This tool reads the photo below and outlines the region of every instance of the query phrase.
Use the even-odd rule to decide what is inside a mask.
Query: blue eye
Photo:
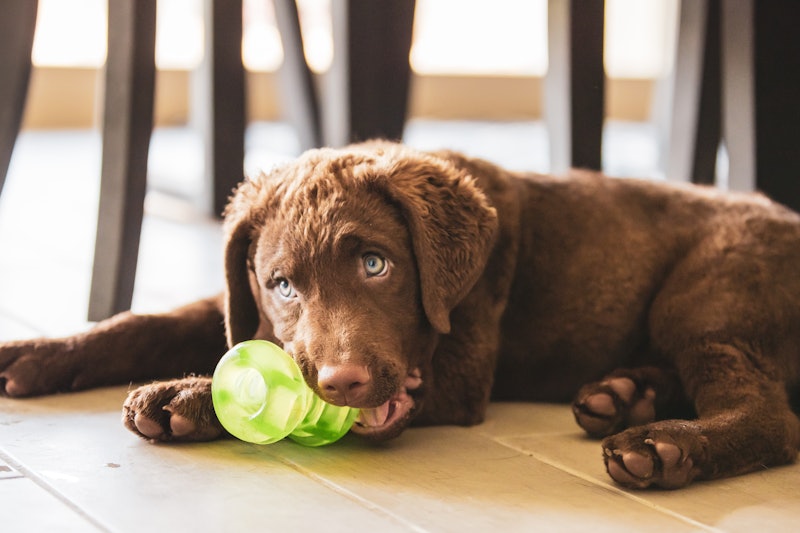
[[[276,286],[279,293],[282,297],[287,298],[292,298],[296,296],[295,291],[293,287],[289,281],[284,278],[276,280],[277,282]]]
[[[368,277],[373,277],[385,275],[388,270],[388,261],[384,258],[376,254],[371,253],[363,256],[363,266]]]

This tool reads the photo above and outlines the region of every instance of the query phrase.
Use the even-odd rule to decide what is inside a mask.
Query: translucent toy
[[[319,446],[335,442],[349,430],[358,414],[358,409],[335,406],[322,400],[306,384],[299,368],[291,357],[279,347],[267,341],[252,340],[240,343],[229,350],[218,363],[212,381],[212,396],[215,411],[224,428],[235,437],[248,442],[260,444],[273,443],[286,437],[306,446]]]

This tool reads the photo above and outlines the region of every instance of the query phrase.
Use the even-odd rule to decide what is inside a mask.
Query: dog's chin
[[[381,441],[397,437],[407,426],[417,408],[418,402],[414,397],[420,394],[422,381],[420,371],[416,369],[410,372],[400,390],[382,405],[374,408],[362,408],[351,429],[352,432],[370,440]]]

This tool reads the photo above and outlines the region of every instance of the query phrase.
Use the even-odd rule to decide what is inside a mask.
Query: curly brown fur
[[[611,179],[590,172],[575,172],[564,178],[508,172],[492,164],[451,152],[423,153],[392,143],[372,142],[336,150],[316,150],[239,186],[226,213],[225,294],[164,315],[122,315],[73,338],[0,344],[0,380],[7,395],[22,396],[135,380],[209,372],[226,345],[254,337],[278,342],[295,357],[311,387],[330,403],[359,407],[365,414],[352,430],[374,440],[397,437],[408,424],[476,424],[482,420],[489,400],[571,401],[578,425],[603,440],[604,459],[611,478],[628,487],[682,487],[694,480],[734,475],[795,460],[800,446],[800,424],[789,400],[800,395],[800,216],[758,195],[724,194],[708,188]],[[133,391],[125,405],[124,424],[133,431],[152,440],[204,440],[224,434],[212,412],[208,378],[190,378],[148,385]]]

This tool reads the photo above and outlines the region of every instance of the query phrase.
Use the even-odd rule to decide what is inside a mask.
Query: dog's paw
[[[616,433],[626,428],[646,424],[655,421],[655,389],[648,387],[638,387],[634,381],[627,377],[612,377],[603,381],[586,385],[580,390],[572,407],[576,422],[592,437],[602,437]]]
[[[604,439],[602,444],[607,472],[617,483],[629,488],[641,489],[653,486],[669,489],[679,488],[688,485],[700,472],[698,462],[702,460],[706,440],[690,422],[671,420],[631,429]]]
[[[85,368],[78,364],[80,360],[75,344],[67,340],[49,339],[34,339],[34,340],[0,343],[0,395],[15,397],[22,397],[77,390],[84,387],[83,383],[89,381]]]
[[[190,377],[182,379],[164,382],[158,382],[140,387],[130,392],[123,406],[122,422],[128,429],[142,437],[152,441],[175,442],[208,441],[226,435],[214,412],[211,391],[211,378]]]

